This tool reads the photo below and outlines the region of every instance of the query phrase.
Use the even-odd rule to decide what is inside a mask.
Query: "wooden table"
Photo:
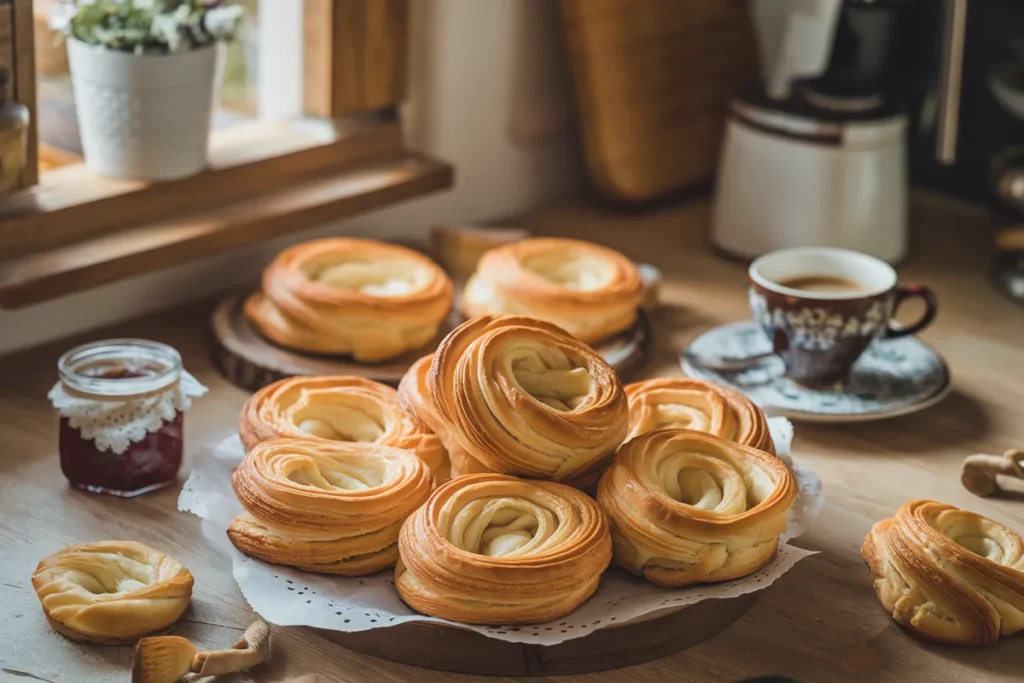
[[[925,413],[872,424],[841,426],[798,425],[795,455],[822,475],[827,498],[822,518],[799,543],[819,551],[767,590],[748,615],[714,638],[675,656],[618,671],[559,678],[565,682],[728,681],[761,674],[786,674],[804,681],[932,681],[1020,680],[1024,635],[983,651],[934,646],[917,641],[897,626],[878,604],[858,549],[870,525],[912,497],[928,497],[967,507],[1024,531],[1024,502],[975,498],[961,487],[958,476],[963,456],[1024,445],[1024,312],[988,285],[989,239],[979,214],[932,198],[915,205],[913,250],[900,275],[933,286],[941,299],[940,317],[924,335],[952,364],[954,393]],[[175,631],[209,649],[232,642],[254,617],[232,579],[229,560],[204,539],[198,518],[176,511],[177,489],[124,501],[69,490],[57,464],[55,416],[44,395],[55,380],[55,358],[75,342],[113,336],[142,336],[167,342],[182,351],[187,367],[212,389],[187,418],[187,447],[190,454],[233,428],[245,394],[218,377],[207,356],[205,321],[213,302],[157,315],[0,360],[0,644],[0,680],[70,682],[126,680],[130,649],[77,646],[50,631],[28,580],[38,559],[66,544],[112,538],[142,540],[179,558],[196,576],[195,600]],[[699,201],[641,216],[620,216],[581,206],[547,211],[522,222],[539,233],[572,235],[605,242],[665,271],[664,309],[655,316],[657,353],[647,375],[679,375],[676,354],[686,341],[707,328],[747,316],[744,268],[711,255],[705,240],[708,203]],[[346,650],[303,628],[275,628],[272,659],[252,674],[252,681],[277,681],[316,671],[336,681],[484,681],[483,677],[448,675],[396,664]]]

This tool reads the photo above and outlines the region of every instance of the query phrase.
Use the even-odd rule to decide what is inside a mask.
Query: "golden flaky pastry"
[[[54,629],[73,640],[99,644],[132,644],[141,637],[170,627],[182,614],[190,603],[194,580],[189,571],[168,555],[140,543],[125,541],[105,541],[67,547],[41,560],[33,575],[32,583],[47,618]]]
[[[624,444],[599,484],[598,501],[611,518],[616,564],[661,586],[670,587],[729,580],[749,575],[772,560],[796,495],[795,482],[782,460],[763,451],[739,445],[705,433],[678,429],[650,431]]]
[[[393,565],[397,559],[397,538],[403,520],[428,498],[433,480],[425,463],[409,451],[368,443],[284,438],[261,442],[249,452],[232,477],[234,491],[246,512],[233,520],[227,532],[232,543],[242,552],[271,563],[292,566],[308,571],[353,576],[370,574]]]
[[[893,517],[877,522],[866,537],[861,550],[874,578],[874,586],[881,603],[897,622],[930,640],[961,645],[987,645],[1024,629],[1024,541],[1019,533],[978,514],[933,501],[917,500],[904,504]]]
[[[449,433],[467,455],[468,462],[461,461],[459,449],[448,448],[454,475],[480,469],[531,478],[547,479],[583,486],[594,483],[627,433],[628,410],[621,384],[613,369],[593,350],[553,325],[526,317],[482,317],[464,323],[442,340],[426,377],[429,402]]]
[[[403,526],[399,542],[401,558],[396,570],[396,586],[403,600],[420,613],[462,622],[490,624],[537,623],[553,620],[572,611],[594,593],[611,557],[611,542],[607,520],[593,499],[575,489],[551,482],[541,482],[494,474],[478,474],[457,478],[437,489],[425,505],[415,512]]]
[[[592,342],[622,331],[634,323],[643,294],[643,284],[638,270],[628,258],[612,249],[584,241],[555,238],[535,238],[492,249],[481,258],[477,270],[467,283],[462,301],[463,312],[469,317],[490,314],[507,314],[527,316],[555,323],[582,341]]]
[[[284,347],[319,353],[350,354],[359,362],[381,361],[424,346],[436,335],[452,304],[452,282],[440,267],[424,256],[404,247],[369,240],[346,238],[329,238],[299,244],[280,253],[263,273],[262,290],[248,299],[244,308],[245,315],[267,337]]]
[[[629,403],[630,421],[629,439],[655,429],[679,428],[705,432],[739,444],[754,447],[774,454],[775,450],[766,418],[762,410],[740,392],[716,383],[686,378],[668,378],[643,381],[627,385],[625,391]]]
[[[447,455],[440,439],[419,421],[400,408],[397,391],[390,387],[367,379],[343,376],[322,377],[297,377],[280,380],[259,390],[247,401],[240,415],[239,433],[247,451],[265,440],[283,437],[295,437],[329,441],[341,441],[373,443],[412,451],[429,466],[438,484],[448,479]]]

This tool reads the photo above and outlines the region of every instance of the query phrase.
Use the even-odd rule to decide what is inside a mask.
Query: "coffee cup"
[[[841,382],[847,378],[854,363],[875,339],[900,337],[916,333],[930,324],[937,313],[937,299],[929,288],[915,285],[899,286],[895,269],[883,261],[863,253],[833,248],[808,247],[779,250],[758,258],[749,267],[749,295],[752,314],[772,342],[775,352],[784,361],[787,377],[804,384],[827,385]],[[903,326],[893,318],[901,303],[914,298],[923,300],[925,309],[919,320]]]

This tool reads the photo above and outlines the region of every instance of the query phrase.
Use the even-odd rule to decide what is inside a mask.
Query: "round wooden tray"
[[[396,386],[413,362],[437,347],[442,337],[462,321],[462,316],[453,310],[437,337],[426,347],[380,364],[357,363],[349,357],[310,354],[283,348],[264,338],[242,313],[245,295],[234,295],[222,301],[213,312],[211,319],[213,354],[215,364],[230,381],[241,388],[254,391],[279,379],[295,376],[344,375],[363,377]],[[651,328],[646,314],[640,309],[636,323],[625,331],[596,344],[595,347],[616,370],[624,382],[637,373],[648,360],[652,351]]]
[[[320,635],[353,650],[401,663],[459,673],[515,676],[581,674],[633,665],[670,655],[694,645],[722,631],[745,614],[757,600],[757,593],[734,598],[707,600],[659,617],[595,631],[588,635],[552,646],[544,646],[495,640],[473,631],[429,623],[413,623],[391,628],[350,633],[317,629]]]

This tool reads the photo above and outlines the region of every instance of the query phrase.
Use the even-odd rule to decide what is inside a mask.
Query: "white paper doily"
[[[191,475],[179,497],[179,509],[193,513],[204,519],[203,533],[232,557],[233,575],[248,603],[266,620],[277,625],[311,627],[348,632],[393,626],[409,622],[434,622],[469,629],[499,640],[545,645],[552,645],[586,635],[591,631],[628,622],[652,614],[691,605],[704,600],[736,597],[766,588],[804,558],[816,553],[784,543],[802,533],[822,509],[823,497],[820,479],[811,471],[798,465],[792,468],[800,488],[784,540],[773,562],[752,575],[736,581],[676,589],[663,589],[614,567],[604,574],[597,593],[575,611],[556,622],[527,626],[484,626],[460,624],[415,613],[399,599],[391,570],[360,578],[331,577],[268,564],[240,553],[226,538],[226,529],[233,517],[243,511],[229,484],[232,472],[244,455],[238,436],[231,435],[196,456]],[[769,426],[781,457],[788,462],[793,426],[783,418],[770,418]]]
[[[191,406],[192,400],[207,393],[208,389],[186,371],[182,370],[180,379],[175,386],[162,393],[140,399],[124,401],[103,401],[69,395],[64,392],[62,383],[58,382],[48,393],[48,397],[61,416],[67,418],[71,427],[80,431],[84,439],[94,441],[97,448],[101,451],[111,450],[116,454],[124,453],[132,443],[140,442],[149,433],[158,431],[166,421],[173,420],[177,412],[186,412]]]

